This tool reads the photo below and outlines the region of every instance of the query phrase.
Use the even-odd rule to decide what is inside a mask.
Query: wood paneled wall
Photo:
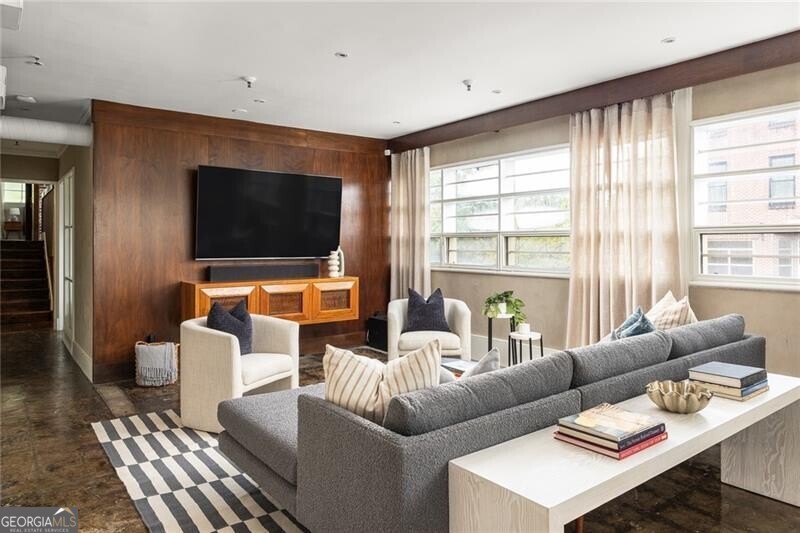
[[[160,339],[178,340],[180,316],[180,281],[203,281],[207,265],[242,263],[193,261],[196,172],[199,164],[329,175],[343,178],[342,245],[347,258],[347,274],[360,277],[360,320],[301,327],[301,349],[306,352],[319,350],[327,343],[351,344],[364,342],[364,320],[375,311],[385,310],[389,298],[388,207],[389,171],[385,141],[131,106],[94,100],[94,317],[93,362],[95,383],[133,375],[134,343],[152,332]]]

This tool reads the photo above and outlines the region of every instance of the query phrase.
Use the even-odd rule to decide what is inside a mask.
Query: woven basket
[[[136,364],[136,385],[146,387],[164,386],[176,383],[178,379],[179,349],[180,344],[170,342],[148,343],[140,341],[135,344]],[[167,355],[167,359],[170,363],[170,368],[161,369],[156,372],[144,370],[141,360],[151,354],[151,351],[159,351]]]

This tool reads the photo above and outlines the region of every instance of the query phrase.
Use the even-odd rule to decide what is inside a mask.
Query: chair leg
[[[579,516],[575,521],[576,529],[576,533],[583,533],[584,525],[584,516]]]

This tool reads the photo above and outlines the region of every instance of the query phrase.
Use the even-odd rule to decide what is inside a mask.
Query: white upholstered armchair
[[[299,385],[299,324],[292,321],[252,314],[253,334],[252,353],[240,355],[239,340],[233,335],[208,328],[205,317],[188,320],[181,324],[180,381],[180,406],[182,423],[188,427],[217,433],[223,430],[217,419],[217,406],[221,401],[241,397],[246,392],[258,389],[262,392],[295,388]]]
[[[388,359],[391,360],[420,348],[436,337],[440,340],[443,357],[459,357],[465,360],[471,360],[471,313],[467,305],[462,301],[444,297],[445,318],[452,332],[432,331],[419,331],[402,333],[406,323],[408,307],[408,299],[400,299],[394,300],[389,303],[387,315]]]

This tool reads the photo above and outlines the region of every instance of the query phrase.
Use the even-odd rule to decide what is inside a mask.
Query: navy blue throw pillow
[[[436,289],[427,300],[414,290],[410,288],[408,290],[408,308],[407,313],[406,326],[403,332],[422,331],[442,331],[449,332],[451,331],[447,323],[444,308],[444,298],[440,289]]]
[[[224,308],[220,303],[214,302],[209,312],[207,319],[207,327],[236,336],[239,341],[240,354],[244,355],[252,352],[252,340],[253,336],[252,319],[247,309],[245,300],[241,300],[234,308],[229,311]]]

